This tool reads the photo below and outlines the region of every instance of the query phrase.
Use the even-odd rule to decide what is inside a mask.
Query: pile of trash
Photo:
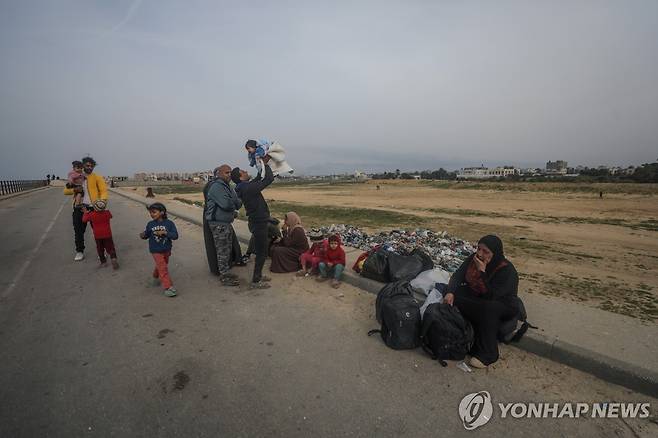
[[[367,251],[378,245],[382,248],[400,254],[408,254],[416,248],[422,249],[431,257],[435,265],[449,272],[453,272],[457,270],[465,258],[476,251],[476,246],[469,242],[449,235],[444,231],[437,233],[427,229],[405,230],[395,230],[370,235],[354,226],[341,224],[319,228],[324,235],[339,234],[344,245]]]

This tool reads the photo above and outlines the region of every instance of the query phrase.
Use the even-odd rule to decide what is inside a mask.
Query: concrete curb
[[[537,355],[591,374],[608,382],[620,385],[658,399],[658,373],[595,352],[563,341],[556,337],[548,337],[529,329],[520,342],[511,345]],[[358,275],[348,268],[344,273],[344,282],[376,295],[385,284]],[[174,207],[170,209],[171,214],[202,227],[202,220],[186,212],[182,212]],[[147,205],[150,201],[139,195],[134,195],[122,191],[112,190],[113,192],[140,203]],[[248,244],[249,236],[243,235],[235,231],[241,243]]]
[[[36,192],[42,190],[51,188],[51,186],[42,186],[44,187],[40,187],[10,194],[1,196],[0,201],[6,200]]]

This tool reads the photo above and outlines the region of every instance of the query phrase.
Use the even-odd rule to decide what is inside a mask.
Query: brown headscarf
[[[288,227],[290,233],[292,230],[298,227],[303,228],[302,224],[301,219],[297,213],[293,212],[288,212],[285,216],[285,223]]]

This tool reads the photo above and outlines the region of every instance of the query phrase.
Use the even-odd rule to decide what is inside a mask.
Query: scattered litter
[[[350,225],[340,224],[319,228],[324,235],[333,234],[340,234],[343,244],[366,251],[378,245],[387,250],[402,254],[409,254],[414,248],[420,248],[430,255],[436,266],[452,273],[457,270],[465,258],[475,252],[476,248],[472,243],[450,235],[446,232],[434,232],[427,229],[405,230],[395,230],[370,235],[359,228]]]
[[[460,361],[456,366],[461,370],[467,373],[471,373],[472,371],[472,370],[464,361]]]

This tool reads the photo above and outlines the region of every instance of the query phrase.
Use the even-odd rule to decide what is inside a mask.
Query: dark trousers
[[[268,246],[268,222],[256,222],[255,223],[249,222],[249,229],[252,234],[252,236],[254,243],[254,252],[256,256],[255,258],[254,269],[252,280],[254,282],[259,282],[262,277],[262,270],[267,256]]]
[[[105,253],[107,252],[111,259],[117,259],[114,243],[112,237],[108,237],[110,238],[95,239],[96,242],[97,252],[101,263],[105,263],[106,261]]]
[[[483,299],[475,296],[468,291],[459,291],[455,295],[455,299],[454,303],[463,315],[473,326],[475,334],[475,338],[473,346],[470,353],[484,364],[488,365],[497,361],[499,357],[498,344],[498,332],[502,321],[514,317],[516,313],[516,309],[499,301]]]
[[[242,262],[242,250],[237,236],[233,227],[231,227],[232,231],[232,239],[231,262],[231,266],[236,264]]]
[[[84,252],[85,248],[85,241],[84,237],[87,225],[87,224],[82,222],[83,211],[79,208],[74,208],[72,215],[73,224],[75,239],[76,252]]]

